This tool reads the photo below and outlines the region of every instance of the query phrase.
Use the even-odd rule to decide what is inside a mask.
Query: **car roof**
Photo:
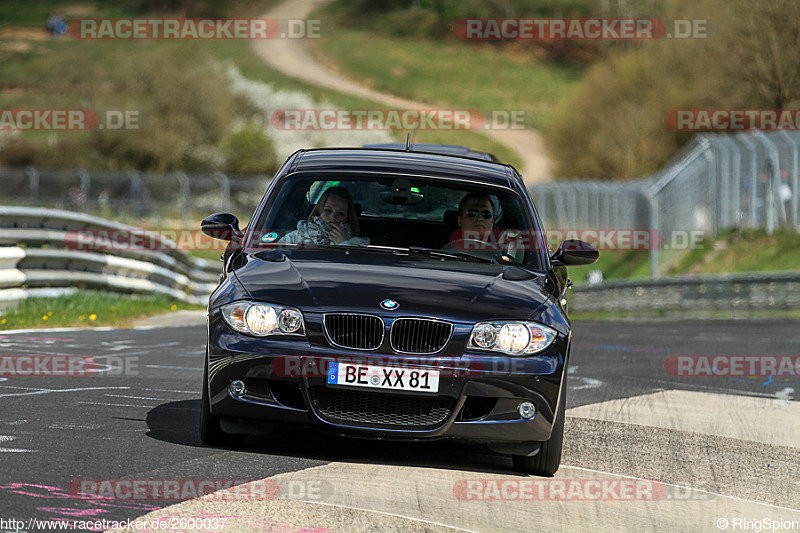
[[[409,151],[428,153],[434,153],[452,155],[497,162],[500,162],[494,155],[486,152],[475,151],[465,146],[425,143],[415,143],[410,145]],[[406,151],[406,145],[402,143],[383,143],[379,144],[369,144],[362,146],[365,148],[373,148]]]
[[[364,171],[414,174],[466,179],[480,181],[488,184],[509,187],[518,173],[509,165],[486,160],[446,154],[378,148],[325,148],[321,149],[304,150],[298,153],[289,172],[333,172]],[[517,178],[519,185],[522,181]]]

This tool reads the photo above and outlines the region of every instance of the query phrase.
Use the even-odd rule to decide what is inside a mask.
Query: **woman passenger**
[[[343,186],[334,186],[325,190],[309,216],[307,220],[298,221],[296,230],[282,237],[278,242],[283,243],[302,243],[326,245],[368,246],[369,238],[355,236],[359,230],[359,225],[354,203],[351,193]]]

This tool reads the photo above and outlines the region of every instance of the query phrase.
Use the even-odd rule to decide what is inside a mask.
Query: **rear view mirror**
[[[242,233],[239,227],[239,222],[236,216],[229,213],[215,213],[205,218],[201,224],[201,229],[203,233],[213,238],[229,241],[240,241],[242,237]]]
[[[380,199],[384,202],[396,205],[416,205],[422,202],[424,197],[417,188],[411,187],[410,180],[403,178],[398,178],[393,181],[390,191],[384,191],[380,193]]]
[[[590,244],[580,240],[574,239],[569,239],[562,242],[557,250],[551,258],[552,261],[559,262],[568,266],[587,265],[596,262],[599,256],[598,250]]]

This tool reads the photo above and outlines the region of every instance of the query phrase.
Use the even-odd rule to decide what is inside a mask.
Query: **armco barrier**
[[[576,286],[571,297],[570,311],[582,313],[603,312],[666,312],[725,311],[729,310],[752,311],[800,309],[800,273],[796,272],[757,273],[671,278],[667,279],[608,282],[591,286]]]
[[[143,233],[140,229],[93,216],[53,209],[0,206],[0,304],[7,304],[32,296],[55,296],[73,291],[75,287],[89,287],[121,292],[158,293],[189,303],[204,304],[215,287],[221,268],[221,264],[194,257],[179,249],[173,241],[159,238],[159,250],[130,249],[107,251],[80,251],[67,248],[68,234],[77,230],[110,230]]]

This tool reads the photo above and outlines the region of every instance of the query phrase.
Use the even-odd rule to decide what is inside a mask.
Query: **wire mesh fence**
[[[165,173],[147,173],[131,171],[104,171],[39,169],[29,168],[11,168],[0,170],[0,179],[4,189],[0,197],[4,205],[22,205],[58,208],[98,215],[106,218],[147,220],[155,224],[167,221],[187,226],[215,211],[233,212],[248,217],[254,210],[271,178],[267,176],[230,176],[220,173],[189,175],[183,172]]]
[[[652,278],[658,275],[659,253],[676,240],[683,241],[690,235],[716,236],[724,229],[761,229],[770,234],[780,228],[799,229],[798,200],[800,196],[798,159],[800,155],[800,132],[786,131],[765,132],[755,130],[732,134],[699,134],[663,169],[649,178],[623,183],[603,181],[575,180],[533,185],[531,190],[546,227],[564,229],[643,230],[656,231],[660,237],[659,245],[650,247]]]

